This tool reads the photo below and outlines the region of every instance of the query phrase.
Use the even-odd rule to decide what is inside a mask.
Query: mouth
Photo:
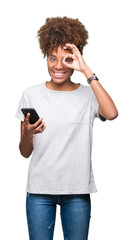
[[[53,72],[55,71],[52,72],[54,77],[56,78],[60,78],[64,77],[65,73],[66,72]]]

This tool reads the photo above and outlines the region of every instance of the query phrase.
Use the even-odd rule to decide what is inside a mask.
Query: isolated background
[[[132,120],[133,86],[132,82],[133,76],[132,72],[133,52],[133,35],[131,22],[133,22],[131,1],[116,0],[108,1],[104,0],[74,1],[57,1],[27,0],[19,1],[15,0],[9,1],[4,0],[0,5],[0,62],[0,106],[1,112],[0,125],[1,147],[0,188],[1,193],[0,202],[0,211],[1,227],[0,238],[4,240],[8,239],[21,240],[28,240],[28,233],[25,208],[26,186],[27,176],[30,159],[26,159],[21,156],[18,148],[20,137],[20,121],[14,117],[17,109],[19,100],[23,90],[30,86],[40,83],[46,80],[50,80],[47,70],[46,60],[44,60],[38,44],[37,35],[37,30],[44,24],[47,17],[65,16],[79,19],[89,31],[89,39],[88,44],[84,49],[84,58],[88,65],[99,78],[102,85],[114,101],[119,112],[118,118],[112,121],[101,122],[99,119],[95,119],[93,134],[93,152],[92,154],[94,174],[98,192],[91,195],[92,207],[92,214],[88,240],[110,240],[114,239],[129,240],[133,239],[132,225],[133,207],[133,179],[132,175],[133,163],[132,153],[133,133]],[[54,234],[54,240],[62,240],[63,236],[60,217],[60,206],[58,206]],[[87,85],[85,77],[80,72],[76,72],[71,79],[76,83],[80,83]]]

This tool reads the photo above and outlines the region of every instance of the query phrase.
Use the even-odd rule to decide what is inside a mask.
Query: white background
[[[79,19],[85,26],[89,32],[89,39],[88,44],[84,49],[84,58],[88,65],[99,78],[102,85],[112,98],[119,112],[118,118],[112,121],[101,122],[99,119],[95,119],[93,134],[93,152],[92,154],[94,174],[98,192],[91,195],[92,207],[92,214],[88,239],[93,240],[133,239],[132,225],[133,207],[133,178],[132,137],[133,133],[132,120],[133,86],[132,82],[133,76],[132,69],[133,57],[133,51],[132,12],[131,1],[115,0],[109,1],[105,0],[75,1],[57,1],[27,0],[19,1],[15,0],[9,1],[4,0],[0,7],[0,69],[0,105],[1,112],[0,125],[1,148],[0,189],[1,194],[0,201],[0,211],[1,227],[0,238],[4,240],[8,239],[21,240],[29,240],[28,233],[25,208],[25,200],[26,194],[25,190],[30,159],[25,159],[20,155],[18,147],[20,136],[20,121],[14,117],[22,91],[28,87],[50,79],[47,71],[46,60],[44,60],[36,37],[37,31],[44,24],[47,17],[65,16]],[[60,206],[58,206],[54,234],[54,240],[59,240],[63,238],[60,216]],[[75,72],[72,78],[73,82],[88,85],[85,78],[80,72]]]

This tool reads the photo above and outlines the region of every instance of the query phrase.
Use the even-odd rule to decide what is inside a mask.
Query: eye
[[[55,62],[56,60],[56,58],[51,56],[50,55],[49,59],[51,62]]]
[[[73,59],[68,57],[67,59],[66,57],[65,61],[68,63],[72,63],[73,61]]]

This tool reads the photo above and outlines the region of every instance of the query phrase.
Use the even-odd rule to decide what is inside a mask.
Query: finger
[[[41,133],[45,130],[46,126],[44,125],[44,121],[40,126],[39,124],[39,127],[35,129],[34,134]]]
[[[79,58],[81,55],[81,54],[78,48],[73,44],[70,44],[68,42],[64,48],[64,49],[68,49],[67,48],[71,49],[71,50],[75,56],[75,57]]]
[[[69,43],[66,43],[64,47],[65,49],[70,48],[72,49],[73,48],[73,44]]]
[[[29,124],[30,113],[27,113],[26,117],[24,119],[25,123],[28,124]]]
[[[70,48],[71,50],[78,51],[78,48],[73,44],[67,43],[64,47],[64,49],[66,49]]]
[[[72,61],[76,59],[74,55],[74,54],[67,53],[63,59],[63,61],[61,62],[68,64],[72,64],[74,62]]]
[[[73,68],[73,61],[72,61],[68,63],[65,61],[62,62],[64,66],[69,68]]]
[[[43,126],[43,128],[39,130],[36,134],[41,133],[45,130],[46,126]]]
[[[77,59],[75,55],[73,54],[68,54],[70,53],[66,54],[62,62],[64,65],[65,66],[69,68],[75,69],[74,68],[74,61]]]
[[[37,132],[40,133],[41,133],[45,130],[46,126],[44,126]]]
[[[73,44],[73,51],[76,56],[79,57],[81,54],[78,48]]]
[[[67,53],[64,57],[63,60],[64,61],[67,63],[72,62],[75,58],[74,54]]]
[[[38,125],[35,129],[35,131],[37,131],[44,126],[45,122],[42,122],[42,123]]]
[[[67,50],[69,50],[70,49],[72,53],[74,52],[73,45],[73,44],[68,43],[64,45],[66,46],[62,47]]]
[[[43,118],[39,118],[39,119],[36,123],[32,124],[32,129],[36,129],[39,124],[40,123],[42,123],[40,122],[44,119]]]

